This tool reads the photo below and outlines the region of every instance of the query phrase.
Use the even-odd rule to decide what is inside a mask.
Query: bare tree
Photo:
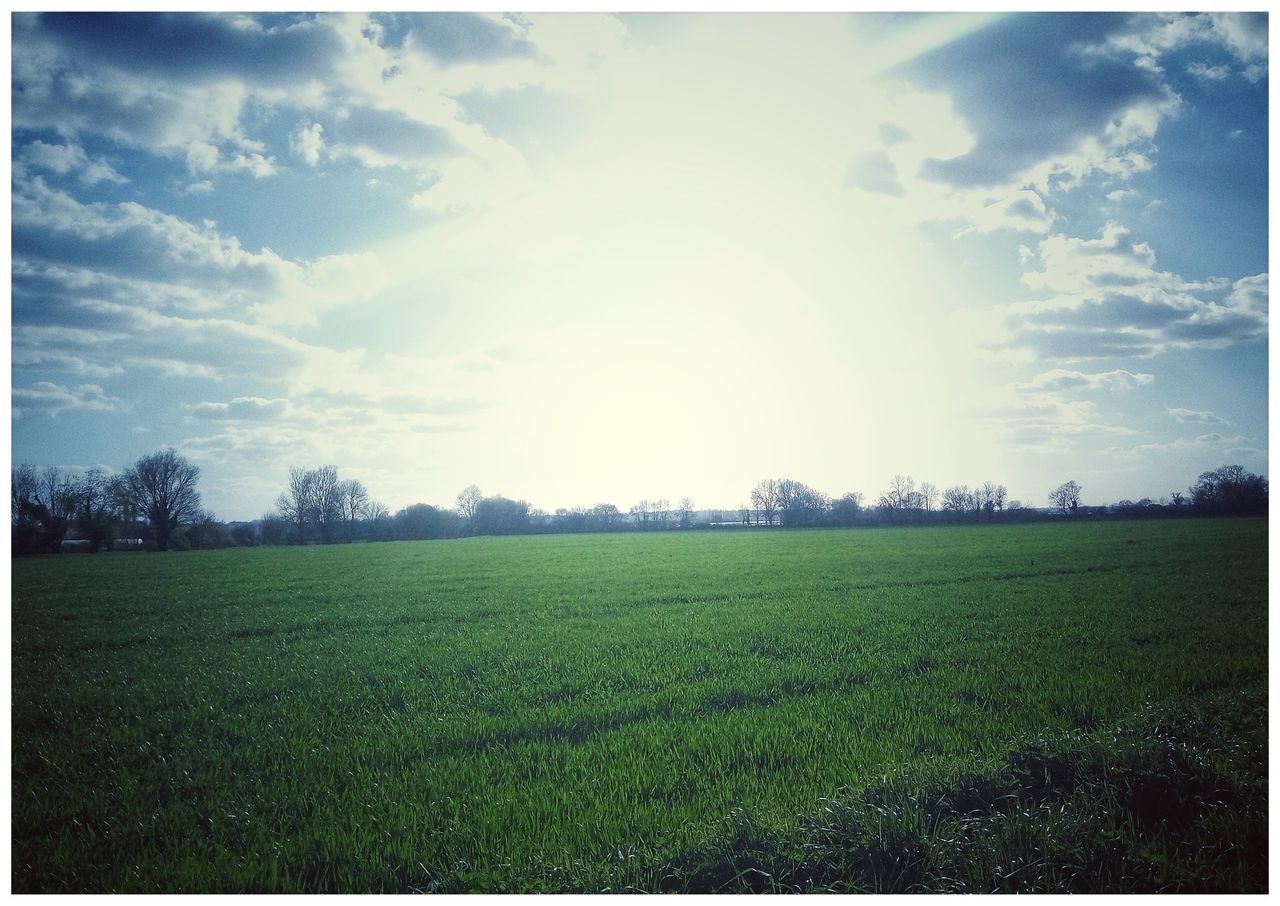
[[[651,505],[647,499],[640,501],[632,507],[629,512],[632,518],[642,529],[648,527],[651,513]]]
[[[16,526],[32,518],[39,494],[38,490],[40,482],[39,475],[35,467],[29,464],[22,464],[13,466],[11,473],[11,523]]]
[[[892,518],[897,519],[909,516],[913,511],[922,508],[922,498],[916,490],[913,478],[909,475],[894,475],[887,490],[881,494],[877,501],[877,506],[888,513]]]
[[[695,504],[691,497],[685,496],[679,501],[677,513],[678,512],[680,527],[687,529],[692,526]]]
[[[831,502],[826,494],[810,487],[801,482],[789,479],[778,481],[778,504],[783,523],[788,526],[805,525],[813,525],[824,521]]]
[[[943,509],[957,515],[962,515],[972,507],[974,498],[966,484],[948,487],[942,494]]]
[[[277,508],[282,518],[294,526],[297,541],[305,541],[313,497],[313,472],[299,467],[291,467],[288,485],[277,500]]]
[[[1070,480],[1051,491],[1049,495],[1049,502],[1063,514],[1073,516],[1077,514],[1082,488],[1076,481]]]
[[[768,525],[773,525],[776,517],[779,505],[779,482],[774,479],[763,479],[752,489],[750,498],[753,505]]]
[[[478,486],[472,484],[459,493],[456,498],[459,512],[467,522],[468,530],[473,529],[476,507],[483,498],[483,494]]]
[[[660,498],[652,504],[654,518],[656,527],[660,529],[665,529],[671,513],[671,505],[669,500],[665,498]]]
[[[368,492],[364,485],[358,479],[349,479],[338,482],[337,493],[342,521],[345,527],[348,542],[353,539],[356,523],[366,516],[370,500]]]
[[[592,522],[598,530],[609,531],[615,528],[622,519],[622,514],[616,505],[609,503],[599,503],[590,509],[590,514]]]
[[[149,521],[154,531],[156,545],[159,550],[166,550],[174,530],[197,519],[201,512],[200,497],[196,487],[201,471],[171,448],[140,459],[125,472],[124,478],[127,491],[137,511]]]
[[[922,508],[927,512],[932,512],[939,498],[939,491],[937,487],[929,482],[925,482],[920,485],[919,496]]]
[[[313,504],[312,517],[318,527],[322,540],[326,543],[332,543],[335,525],[341,520],[341,503],[339,491],[339,482],[336,465],[324,465],[316,469],[313,487]]]

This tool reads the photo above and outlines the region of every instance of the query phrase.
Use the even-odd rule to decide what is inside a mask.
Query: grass
[[[1267,531],[1262,519],[861,530],[592,535],[20,560],[13,562],[13,887],[15,891],[1104,890],[1266,890]]]

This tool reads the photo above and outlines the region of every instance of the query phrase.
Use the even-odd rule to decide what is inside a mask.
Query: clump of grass
[[[918,767],[873,784],[858,794],[828,798],[788,830],[761,826],[741,811],[730,815],[722,834],[668,866],[656,890],[687,892],[1052,893],[1145,892],[1265,892],[1267,888],[1267,788],[1265,772],[1266,712],[1264,695],[1256,692],[1244,701],[1233,695],[1146,709],[1141,715],[1107,731],[1050,735],[1034,740],[983,771],[968,770],[947,778],[929,777]],[[1238,732],[1222,735],[1224,722]]]

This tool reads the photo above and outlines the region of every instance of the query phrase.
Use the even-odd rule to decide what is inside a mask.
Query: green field
[[[861,530],[670,532],[23,559],[13,561],[13,887],[15,891],[1088,890],[1266,890],[1267,523],[1240,519]]]

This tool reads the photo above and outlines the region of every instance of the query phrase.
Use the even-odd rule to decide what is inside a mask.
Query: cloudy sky
[[[291,467],[333,463],[393,509],[418,501],[449,505],[468,483],[546,508],[689,495],[701,506],[737,506],[760,477],[793,477],[834,494],[857,489],[873,499],[897,472],[942,486],[996,480],[1032,506],[1067,478],[1081,482],[1086,504],[1166,494],[1225,462],[1267,472],[1267,18],[1257,15],[487,15],[15,15],[12,20],[12,443],[15,462],[119,469],[141,455],[172,445],[202,467],[205,502],[223,519],[255,518],[271,507]]]

